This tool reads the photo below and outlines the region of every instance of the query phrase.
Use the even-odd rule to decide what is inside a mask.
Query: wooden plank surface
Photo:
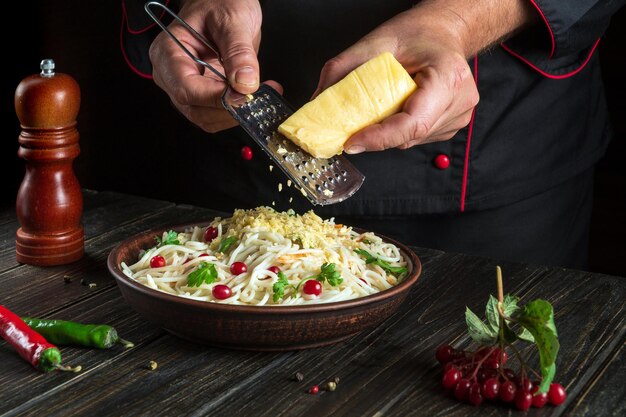
[[[415,248],[423,264],[423,274],[397,313],[377,327],[334,345],[308,350],[277,353],[235,351],[194,344],[171,335],[142,319],[125,303],[106,267],[106,257],[113,246],[126,238],[152,227],[210,218],[218,214],[214,211],[116,194],[86,193],[86,257],[73,264],[50,268],[15,265],[0,256],[0,302],[20,314],[115,325],[121,336],[137,344],[127,351],[120,346],[105,350],[63,347],[64,362],[85,368],[81,373],[40,373],[21,360],[5,342],[0,342],[0,416],[144,416],[462,416],[493,416],[517,412],[496,403],[475,407],[457,402],[440,388],[441,368],[434,358],[436,346],[449,342],[461,347],[469,344],[463,315],[466,305],[481,316],[488,296],[495,293],[495,260]],[[556,378],[568,388],[568,400],[563,406],[530,411],[540,416],[615,416],[624,414],[624,361],[626,284],[622,278],[557,268],[502,263],[506,290],[527,300],[544,297],[554,305],[561,344]],[[336,391],[310,395],[305,392],[311,385],[322,384],[336,376],[341,379]],[[159,363],[156,370],[147,369],[150,359]],[[297,371],[305,376],[300,383],[292,378]],[[0,228],[0,241],[12,231]],[[10,216],[3,213],[0,217],[11,223]],[[80,285],[81,279],[96,286]],[[67,284],[62,277],[72,277]]]

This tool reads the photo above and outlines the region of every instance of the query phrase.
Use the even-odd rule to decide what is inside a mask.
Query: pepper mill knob
[[[18,139],[20,146],[17,155],[26,161],[25,174],[16,198],[16,211],[20,226],[16,234],[16,258],[19,263],[43,266],[59,265],[73,262],[81,258],[84,252],[84,233],[81,221],[83,202],[81,188],[72,168],[73,160],[80,154],[79,139],[76,121],[80,105],[80,89],[77,83],[71,76],[55,72],[55,62],[49,58],[40,63],[41,73],[25,77],[19,84],[15,93],[15,109],[22,129]]]

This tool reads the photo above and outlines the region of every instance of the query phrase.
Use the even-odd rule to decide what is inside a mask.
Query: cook
[[[320,216],[330,217],[386,235],[407,244],[518,261],[585,268],[592,201],[594,166],[605,151],[611,131],[596,48],[613,15],[626,1],[503,0],[499,1],[428,0],[417,3],[405,0],[320,1],[269,0],[190,0],[178,2],[164,1],[184,19],[218,46],[224,61],[218,61],[179,25],[173,23],[171,30],[201,57],[225,73],[234,89],[242,93],[254,92],[263,81],[280,91],[297,108],[365,61],[387,50],[413,75],[419,87],[407,100],[401,112],[352,136],[345,145],[346,154],[367,179],[359,191],[344,203],[314,208]],[[312,206],[296,192],[277,192],[277,183],[286,180],[278,170],[268,171],[269,161],[222,108],[219,99],[225,84],[189,59],[149,18],[143,9],[144,1],[125,0],[122,42],[124,55],[135,72],[154,81],[170,97],[173,105],[198,128],[170,140],[185,140],[195,181],[185,202],[227,211],[272,204],[279,210],[291,208],[301,213]],[[250,161],[243,161],[239,152],[244,145],[258,151]],[[205,136],[212,136],[202,141],[189,139],[192,135]]]

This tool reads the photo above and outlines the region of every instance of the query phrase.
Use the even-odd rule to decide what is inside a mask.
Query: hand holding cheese
[[[344,143],[355,133],[365,127],[379,122],[402,109],[403,103],[417,88],[416,83],[404,68],[391,53],[385,52],[359,66],[344,78],[321,93],[313,100],[303,106],[280,125],[278,131],[316,158],[329,158],[342,152]]]

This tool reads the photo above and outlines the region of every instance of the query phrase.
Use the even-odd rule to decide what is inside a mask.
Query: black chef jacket
[[[604,153],[611,134],[598,59],[597,47],[612,15],[626,1],[562,0],[532,0],[541,19],[539,24],[469,60],[480,95],[471,123],[447,141],[415,146],[407,150],[390,150],[347,156],[366,177],[362,189],[343,203],[314,209],[321,216],[408,216],[427,213],[460,213],[499,207],[525,199],[558,185],[593,166]],[[259,54],[262,79],[273,79],[283,84],[285,98],[296,107],[303,105],[315,90],[323,64],[388,18],[412,6],[413,1],[399,0],[322,1],[298,0],[267,0],[262,2],[263,12],[262,42]],[[196,189],[203,189],[202,193],[190,193],[184,201],[229,211],[271,204],[280,209],[308,210],[313,207],[298,192],[286,186],[286,179],[278,169],[269,170],[270,161],[240,127],[216,134],[211,140],[194,141],[186,164],[192,171]],[[161,30],[153,25],[143,10],[143,1],[127,0],[124,5],[122,39],[123,51],[129,64],[138,74],[150,78],[151,69],[147,54],[149,41]],[[241,160],[240,149],[245,145],[252,147],[256,156],[250,161]],[[447,168],[434,163],[439,155],[446,155],[451,163]],[[208,165],[206,155],[213,155]]]

